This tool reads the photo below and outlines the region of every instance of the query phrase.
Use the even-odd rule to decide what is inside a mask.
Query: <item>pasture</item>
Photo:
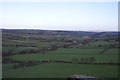
[[[29,78],[27,77],[32,78],[68,78],[70,76],[77,74],[92,76],[102,78],[100,77],[105,78],[117,78],[118,76],[118,67],[115,65],[110,65],[112,66],[106,65],[98,65],[78,64],[61,63],[45,63],[47,64],[42,64],[30,67],[26,67],[13,70],[4,71],[3,73],[3,77],[10,78]]]
[[[68,61],[70,61],[74,58],[80,58],[78,59],[85,57],[83,58],[94,57],[96,58],[96,62],[99,62],[97,63],[102,62],[109,62],[113,61],[114,62],[118,62],[118,56],[116,55],[102,54],[100,54],[98,53],[104,49],[67,49],[61,48],[63,49],[59,49],[55,51],[50,51],[43,54],[44,53],[31,54],[27,55],[29,54],[18,55],[10,56],[12,58],[18,60],[24,60],[22,61],[27,60],[60,60],[65,61],[63,60]]]
[[[120,46],[118,45],[119,41],[119,40],[115,37],[119,35],[115,32],[112,33],[110,32],[98,33],[94,32],[70,31],[63,31],[37,30],[3,30],[2,55],[3,62],[2,67],[3,75],[2,73],[3,78],[68,78],[69,76],[76,75],[82,75],[93,76],[99,78],[118,78],[118,69],[119,63],[118,58],[118,54]],[[18,68],[14,68],[16,65],[21,66],[18,64],[24,64],[20,62],[27,62],[23,65],[31,64],[33,65],[28,66],[23,66]],[[46,63],[41,63],[34,65],[35,61],[51,61]],[[90,58],[93,58],[90,60],[94,60],[94,62],[92,63],[98,63],[96,64],[88,63],[84,64],[81,62],[89,62]],[[67,61],[72,63],[63,63],[53,62],[55,61]],[[77,59],[79,63],[79,64],[73,61]],[[108,64],[100,64],[102,63],[110,63]],[[116,64],[113,63],[118,63]]]

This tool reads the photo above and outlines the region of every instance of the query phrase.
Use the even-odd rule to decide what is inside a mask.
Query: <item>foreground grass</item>
[[[2,77],[2,64],[0,62],[0,80]]]
[[[118,76],[118,66],[116,65],[98,65],[82,64],[77,64],[61,63],[45,63],[47,64],[42,64],[30,67],[26,67],[12,70],[6,71],[3,72],[3,78],[66,78],[72,75],[77,75],[75,74],[81,75],[85,75],[97,77],[102,78],[117,78]]]

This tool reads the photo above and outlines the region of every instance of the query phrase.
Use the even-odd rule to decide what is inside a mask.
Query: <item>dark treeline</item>
[[[59,35],[57,34],[64,35],[77,35],[75,36],[80,35],[90,35],[88,36],[92,35],[90,36],[103,35],[101,34],[108,35],[116,35],[120,34],[120,32],[92,32],[88,31],[90,32],[86,31],[64,31],[60,30],[62,31],[58,30],[40,30],[28,29],[30,30],[26,29],[8,29],[10,30],[6,29],[2,29],[2,33],[6,33],[4,32],[9,33],[17,34],[15,33],[20,34],[40,34],[44,35],[42,34],[53,35]]]
[[[109,62],[105,63],[102,63],[98,62],[100,63],[96,62],[96,61],[95,57],[91,57],[85,58],[84,57],[80,58],[73,58],[72,61],[69,61],[57,60],[48,59],[50,60],[33,60],[23,61],[19,61],[14,59],[8,58],[4,57],[6,58],[3,58],[2,62],[5,63],[14,63],[13,67],[11,68],[16,69],[24,67],[28,67],[41,64],[45,63],[54,62],[61,63],[65,63],[78,64],[93,64],[100,65],[104,64],[109,65],[120,65],[120,63]]]

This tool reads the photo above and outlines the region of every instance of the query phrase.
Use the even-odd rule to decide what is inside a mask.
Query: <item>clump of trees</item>
[[[2,58],[2,63],[10,63],[11,62],[11,58],[5,57]]]
[[[15,48],[8,50],[2,49],[2,56],[7,56],[14,55],[12,52],[14,49]]]
[[[37,61],[29,60],[31,61],[25,61],[17,63],[16,62],[13,66],[13,69],[15,69],[23,67],[28,67],[39,64]]]
[[[13,54],[9,51],[2,51],[2,56],[9,56]]]
[[[86,39],[82,41],[81,40],[81,44],[85,45],[85,44],[89,43],[94,39]]]
[[[5,57],[17,54],[30,54],[39,53],[37,52],[45,54],[47,50],[48,51],[51,51],[56,50],[60,47],[56,44],[52,44],[54,45],[43,47],[45,46],[38,48],[30,48],[29,50],[29,48],[18,50],[20,49],[15,48],[11,50],[5,51],[7,50],[3,50],[2,52],[2,56],[7,56]]]
[[[2,59],[2,63],[16,63],[21,62],[23,61],[18,61],[14,59],[12,59],[9,57],[3,57]]]
[[[55,50],[59,48],[57,44],[56,46],[55,44],[51,46],[51,50]]]

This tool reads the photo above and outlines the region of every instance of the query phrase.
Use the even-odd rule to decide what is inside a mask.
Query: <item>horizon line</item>
[[[25,29],[21,28],[21,29],[16,28],[16,29],[15,28],[11,29],[7,28],[0,28],[0,29],[4,30],[3,29],[9,30],[44,30],[57,31],[79,31],[92,32],[120,32],[119,30],[114,31],[110,30],[111,31],[103,30],[67,30],[63,29],[65,30],[59,29]]]

